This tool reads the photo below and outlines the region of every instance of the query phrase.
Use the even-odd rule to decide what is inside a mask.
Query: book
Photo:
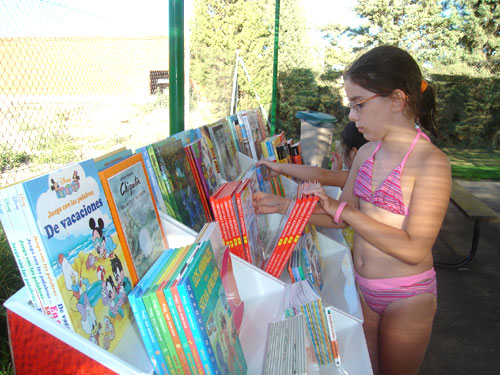
[[[198,350],[205,374],[219,374],[221,373],[216,361],[215,354],[210,344],[205,326],[199,322],[201,318],[198,308],[197,302],[192,294],[191,286],[188,282],[188,277],[194,272],[198,273],[195,277],[202,275],[201,271],[206,264],[199,264],[206,252],[208,246],[212,257],[214,257],[209,240],[199,243],[199,247],[190,264],[186,267],[185,271],[180,277],[179,281],[173,286],[172,292],[180,299],[181,305],[178,310],[180,314],[184,314],[192,333],[194,341]]]
[[[105,154],[98,157],[94,158],[96,164],[96,168],[100,171],[109,167],[127,158],[132,155],[132,151],[124,146]]]
[[[183,349],[190,364],[191,373],[204,373],[202,359],[196,345],[194,337],[183,309],[180,297],[177,291],[176,286],[180,278],[187,268],[199,248],[199,243],[195,243],[189,247],[189,249],[181,264],[176,268],[168,281],[164,285],[163,292],[182,344]]]
[[[168,246],[153,195],[141,153],[137,153],[110,167],[99,172],[103,187],[111,212],[132,280],[134,286]]]
[[[241,172],[241,167],[238,160],[235,146],[226,121],[224,119],[207,126],[208,132],[215,151],[217,161],[218,161],[222,177],[225,181],[234,181]]]
[[[196,317],[196,321],[200,328],[204,327],[204,337],[208,336],[208,341],[204,341],[206,346],[210,343],[220,373],[233,374],[245,374],[247,370],[246,362],[233,320],[231,311],[227,303],[227,299],[215,258],[209,243],[202,247],[188,269],[181,282],[185,285]]]
[[[242,233],[243,243],[245,250],[245,259],[259,268],[262,267],[264,260],[264,253],[263,246],[260,239],[259,234],[260,233],[256,214],[253,205],[253,201],[252,197],[253,193],[250,185],[251,179],[245,179],[235,194],[235,197],[238,209],[238,215]]]
[[[45,314],[50,315],[51,308],[44,300],[45,294],[41,286],[44,280],[43,272],[41,272],[41,268],[35,266],[36,257],[31,256],[28,252],[21,234],[25,225],[24,220],[24,215],[20,206],[16,190],[13,188],[2,188],[0,191],[0,220],[2,224],[5,235],[9,244],[22,279],[28,291],[33,307]]]
[[[145,146],[151,165],[151,169],[148,169],[148,173],[153,172],[156,177],[156,181],[158,185],[158,189],[160,193],[157,198],[157,199],[162,201],[165,207],[164,213],[174,218],[179,219],[174,208],[174,204],[173,199],[171,196],[171,188],[168,181],[165,173],[157,158],[155,148],[155,144],[151,144],[146,146]],[[145,152],[141,150],[141,154]],[[153,178],[150,179],[153,181]]]
[[[212,194],[213,194],[220,184],[214,163],[208,146],[204,138],[201,138],[188,145],[191,149],[197,172],[200,177],[206,197],[208,198]]]
[[[181,140],[170,137],[166,140],[155,145],[159,163],[166,178],[171,187],[171,196],[175,206],[176,213],[182,223],[194,230],[198,232],[206,221],[206,217],[198,190],[197,190],[194,176]]]
[[[150,286],[151,284],[160,273],[161,269],[171,256],[176,253],[176,249],[167,249],[160,257],[154,265],[150,268],[139,282],[129,294],[128,297],[139,331],[150,361],[156,374],[166,373],[167,366],[160,349],[145,307],[142,301],[142,296]]]
[[[319,199],[316,195],[306,194],[303,191],[312,183],[306,182],[301,182],[297,188],[297,199],[295,199],[289,208],[287,214],[283,216],[279,229],[271,245],[273,249],[265,267],[265,271],[278,278],[281,274],[289,259],[294,247],[302,234],[315,206]]]
[[[143,158],[144,163],[146,168],[149,180],[155,201],[158,210],[168,215],[167,207],[166,207],[158,181],[158,177],[155,173],[151,159],[151,158],[147,150],[147,146],[143,146],[134,151],[137,153],[141,153]]]
[[[95,162],[91,159],[79,163],[75,163],[30,180],[15,185],[19,199],[22,203],[25,220],[25,228],[30,230],[28,241],[32,242],[41,265],[46,274],[47,286],[58,304],[58,314],[63,323],[77,333],[104,349],[113,351],[132,322],[132,315],[126,298],[132,287],[131,278],[99,177]]]
[[[197,190],[200,197],[201,202],[205,215],[207,221],[212,221],[213,219],[211,210],[207,200],[206,194],[201,180],[203,178],[199,174],[194,159],[193,151],[189,144],[184,148],[187,158],[191,168],[196,185]]]
[[[285,284],[285,316],[290,317],[301,313],[305,315],[309,336],[312,342],[317,360],[320,365],[325,365],[334,361],[331,342],[328,333],[328,325],[327,320],[320,295],[312,286],[308,280],[304,280],[291,284]]]

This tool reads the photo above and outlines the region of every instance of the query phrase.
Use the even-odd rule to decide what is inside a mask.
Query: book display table
[[[22,288],[4,303],[7,310],[8,324],[14,364],[17,373],[50,374],[121,374],[126,375],[153,374],[153,370],[144,347],[136,323],[131,326],[113,353],[108,352],[75,333],[68,330],[31,306],[26,288]],[[321,296],[325,306],[334,306],[334,319],[343,369],[350,375],[364,375],[372,373],[362,325],[363,319],[359,297],[355,286],[351,253],[344,241],[340,230],[331,230],[317,233],[320,244],[324,286]],[[284,319],[284,292],[286,283],[290,281],[285,271],[279,280],[236,256],[231,256],[233,269],[241,300],[245,303],[243,318],[239,336],[248,366],[248,375],[256,375],[262,372],[268,323]],[[193,243],[197,233],[174,219],[161,215],[162,222],[170,247],[177,247]],[[320,374],[344,374],[343,370],[332,364],[320,367]],[[267,215],[270,228],[279,224],[280,215]],[[286,179],[285,191],[295,192],[294,181]],[[338,190],[326,190],[332,196],[338,196]]]

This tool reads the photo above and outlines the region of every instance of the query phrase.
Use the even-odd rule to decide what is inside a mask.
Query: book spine
[[[170,334],[160,303],[157,297],[157,292],[149,293],[149,298],[150,298],[152,307],[156,316],[162,336],[165,341],[170,358],[170,362],[172,367],[171,373],[174,374],[182,375],[183,371],[172,337]]]
[[[189,373],[194,374],[199,374],[197,367],[195,362],[194,355],[191,350],[188,340],[175,305],[174,299],[169,287],[162,289],[170,312],[177,332],[181,343],[182,343],[182,348],[185,354],[189,367]]]
[[[231,225],[233,229],[234,240],[237,253],[242,259],[246,259],[245,254],[244,246],[242,242],[241,231],[239,222],[237,214],[237,211],[235,199],[234,192],[229,196],[228,203],[228,207],[229,217],[231,221]]]
[[[231,118],[231,116],[226,117],[226,118],[228,125],[229,128],[231,132],[232,137],[234,141],[236,148],[237,151],[240,151],[239,141],[237,136],[235,127],[235,123]]]
[[[250,149],[252,158],[257,161],[258,157],[255,145],[255,141],[256,141],[253,137],[251,126],[249,122],[248,116],[246,113],[243,117],[243,124],[245,128],[247,135]]]
[[[269,260],[266,266],[265,271],[270,274],[277,277],[277,265],[278,261],[282,254],[281,254],[283,243],[286,237],[293,220],[295,219],[297,211],[299,208],[299,202],[300,201],[296,200],[288,218],[286,219],[286,223],[280,235],[275,247]]]
[[[153,145],[147,145],[146,148],[149,155],[149,159],[159,187],[161,193],[161,197],[164,203],[166,209],[166,213],[171,217],[176,218],[176,215],[169,196],[168,190],[163,177],[162,172],[158,163],[154,149]]]
[[[278,258],[278,262],[276,270],[277,275],[280,275],[293,249],[301,235],[304,228],[311,215],[315,205],[319,198],[310,196],[302,199],[301,207],[296,217],[297,218],[294,222],[294,224],[291,229],[287,240],[284,244],[284,250],[281,254],[281,258]]]
[[[182,284],[177,286],[177,288],[180,298],[188,323],[191,328],[196,346],[197,346],[203,366],[206,375],[210,375],[219,374],[219,370],[217,367],[215,356],[205,331],[205,328],[201,322],[196,318],[199,314],[197,315],[194,310],[197,306],[197,302],[194,297],[190,288],[188,289],[188,284]]]
[[[160,324],[157,318],[157,315],[153,307],[152,302],[150,298],[150,293],[147,293],[141,297],[144,305],[152,327],[157,342],[167,370],[169,374],[174,373],[173,363],[170,354],[163,334],[160,328]]]
[[[241,200],[241,196],[240,192],[235,193],[235,198],[237,207],[239,222],[241,227],[241,231],[243,240],[244,252],[245,256],[244,259],[250,263],[252,263],[252,257],[251,253],[248,239],[248,235],[246,226],[243,213],[243,206]]]
[[[0,189],[0,219],[2,223],[5,235],[9,243],[20,274],[25,284],[34,307],[41,312],[46,313],[41,293],[37,287],[38,281],[30,261],[27,253],[21,252],[19,239],[17,235],[18,226],[21,225],[17,220],[19,216],[16,211],[21,209],[17,201],[17,195],[14,186]]]
[[[182,344],[174,324],[173,319],[171,314],[164,294],[161,289],[156,292],[159,303],[171,338],[181,366],[182,370],[184,374],[189,374],[190,370],[188,362],[185,354],[182,348]]]
[[[160,371],[156,359],[155,351],[152,344],[148,331],[146,327],[145,322],[141,315],[141,313],[137,304],[136,299],[135,293],[133,290],[128,296],[128,300],[130,304],[133,313],[136,319],[137,325],[149,359],[153,367],[155,373],[159,375]]]
[[[136,320],[142,320],[143,323],[153,350],[153,354],[154,358],[152,357],[149,359],[153,361],[153,365],[156,363],[156,366],[153,366],[158,370],[158,374],[168,374],[167,366],[163,356],[161,350],[158,340],[156,336],[149,316],[143,298],[137,297],[135,302],[137,307],[138,313]]]
[[[22,183],[15,186],[19,202],[22,208],[22,212],[24,217],[24,221],[20,218],[21,222],[25,225],[20,225],[21,232],[19,234],[21,250],[25,246],[33,261],[32,265],[37,273],[39,282],[42,287],[41,291],[48,302],[46,306],[50,309],[50,316],[70,330],[75,331],[68,308],[64,302],[59,289],[54,273],[47,256],[38,228],[38,226],[32,213],[32,208],[28,202],[23,184]]]
[[[168,214],[167,208],[163,199],[157,176],[154,171],[150,156],[147,150],[146,146],[140,147],[140,152],[142,155],[153,193],[156,204],[159,210],[166,214]]]
[[[191,147],[187,145],[184,149],[193,175],[203,208],[206,218],[208,222],[212,221],[211,213],[208,205],[206,193],[205,189],[201,181],[202,177],[199,173],[198,169],[194,160],[194,158]]]
[[[191,329],[188,322],[181,299],[176,285],[170,287],[170,289],[178,315],[184,331],[186,335],[187,341],[193,355],[197,371],[201,374],[205,373],[204,372],[204,368],[201,356],[199,351],[195,343],[195,340]]]

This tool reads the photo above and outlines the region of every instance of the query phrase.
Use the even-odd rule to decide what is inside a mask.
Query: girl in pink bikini
[[[356,279],[362,302],[364,321],[363,325],[374,374],[417,374],[430,339],[436,308],[436,280],[431,249],[437,237],[448,206],[451,187],[451,173],[449,161],[445,154],[431,143],[420,127],[436,135],[437,131],[434,120],[435,106],[435,91],[424,79],[416,62],[407,52],[393,46],[381,46],[367,52],[350,65],[344,73],[344,84],[350,108],[349,118],[368,141],[357,153],[339,201],[329,198],[321,188],[311,191],[320,197],[320,206],[310,220],[313,224],[343,228],[348,224],[355,229],[353,256]],[[256,193],[254,200],[257,213],[285,212],[288,201]]]

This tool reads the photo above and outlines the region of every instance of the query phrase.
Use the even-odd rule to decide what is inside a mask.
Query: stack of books
[[[315,375],[320,374],[320,368],[316,358],[314,352],[310,338],[307,332],[305,314],[298,314],[283,320],[269,323],[268,325],[265,355],[262,375],[287,375],[291,374],[304,375]]]
[[[185,373],[216,374],[230,373],[235,374],[246,374],[247,366],[227,299],[210,241],[204,240],[188,246],[167,250],[141,280],[129,295],[131,305],[152,364],[157,374]]]
[[[321,260],[320,248],[317,240],[315,240],[316,230],[312,224],[307,224],[304,233],[299,240],[296,245],[289,260],[288,267],[288,271],[290,276],[291,282],[296,282],[308,279],[311,283],[318,291],[322,290],[324,284],[321,269]]]
[[[323,307],[322,300],[319,294],[308,280],[285,285],[285,317],[291,317],[301,313],[305,315],[307,326],[307,331],[312,342],[316,358],[320,365],[324,365],[335,362],[335,359],[329,334],[328,323]]]
[[[38,309],[58,322],[104,349],[113,351],[134,320],[126,297],[134,285],[133,275],[141,268],[130,270],[128,260],[130,248],[120,240],[106,196],[98,174],[96,163],[92,160],[75,163],[41,176],[0,189],[0,218],[13,253],[34,307]],[[148,245],[149,259],[153,259],[159,249],[164,250],[164,243],[160,232],[149,234],[157,243]],[[140,184],[132,175],[118,184],[128,187],[128,193],[148,185],[142,179]],[[146,222],[145,231],[155,226]]]
[[[252,194],[256,191],[255,182],[250,178],[243,179],[221,185],[217,191],[210,198],[211,203],[214,215],[221,228],[222,236],[226,244],[230,247],[230,251],[241,258],[261,268],[264,261],[264,250],[260,240],[258,222],[253,206]]]
[[[269,249],[265,252],[267,261],[264,270],[275,277],[279,278],[288,262],[291,255],[319,199],[317,196],[303,193],[313,183],[309,182],[300,182],[297,187],[297,194],[296,199],[292,201],[282,219],[278,229]]]

